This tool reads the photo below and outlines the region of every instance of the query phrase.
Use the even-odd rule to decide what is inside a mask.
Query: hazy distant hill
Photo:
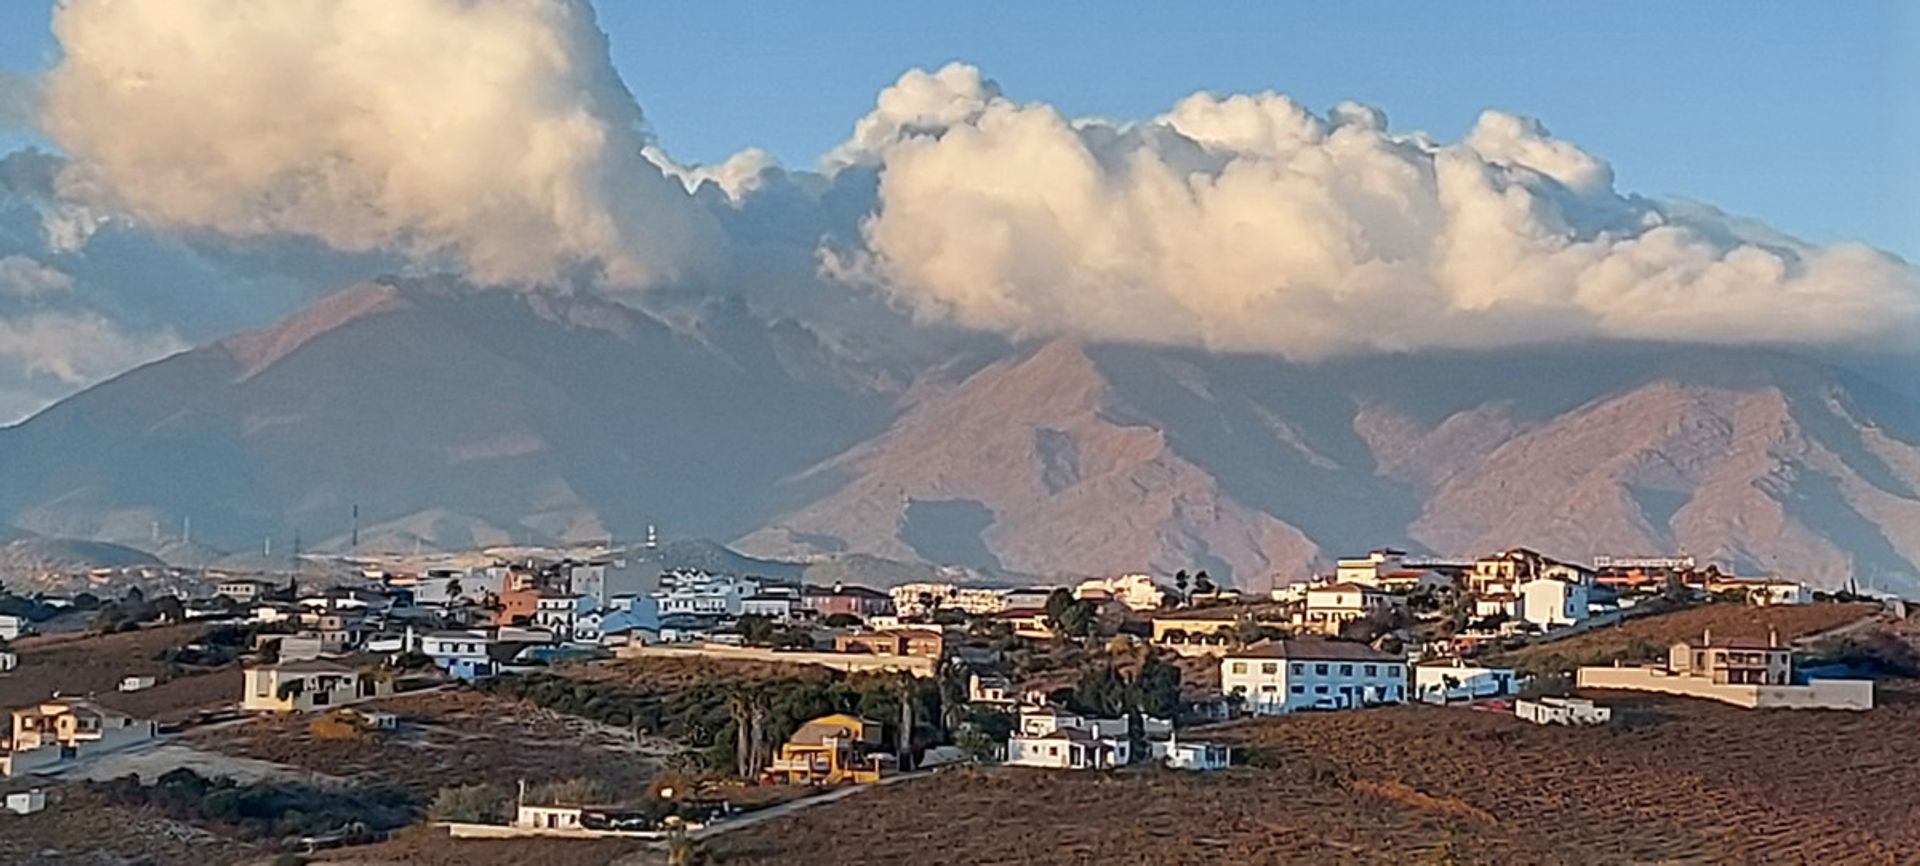
[[[733,538],[744,553],[787,559],[856,555],[960,565],[993,576],[1201,567],[1250,585],[1297,577],[1333,556],[1386,543],[1457,555],[1525,543],[1565,557],[1685,551],[1755,571],[1778,570],[1832,586],[1856,576],[1869,586],[1920,586],[1920,412],[1912,398],[1807,359],[1772,352],[1633,346],[1369,357],[1306,365],[1259,357],[1059,341],[1010,348],[981,340],[949,353],[930,338],[917,357],[859,356],[796,321],[766,321],[737,304],[711,304],[668,321],[594,299],[474,291],[433,281],[389,280],[344,291],[273,327],[203,347],[112,379],[0,434],[0,508],[13,524],[44,534],[142,545],[192,519],[196,543],[255,552],[273,535],[276,555],[297,530],[312,550],[341,548],[359,504],[362,547],[429,548],[637,538],[650,523],[672,538]]]
[[[220,342],[139,369],[75,396],[0,435],[0,464],[7,476],[0,503],[16,524],[51,535],[145,541],[155,522],[175,534],[191,516],[195,539],[234,549],[258,549],[269,534],[285,542],[295,529],[320,546],[348,535],[353,505],[361,507],[362,528],[384,542],[459,545],[491,537],[580,540],[635,533],[651,522],[678,536],[727,536],[750,529],[765,507],[765,488],[884,425],[888,398],[836,380],[835,359],[797,325],[764,323],[724,306],[710,309],[699,330],[677,329],[626,308],[591,300],[449,290],[432,282],[394,281],[349,289],[269,329]]]
[[[1060,340],[1000,361],[956,383],[926,390],[887,431],[800,475],[792,485],[831,489],[743,539],[745,549],[781,556],[822,549],[930,557],[988,568],[1105,573],[1131,568],[1208,567],[1256,584],[1299,576],[1309,563],[1388,542],[1455,555],[1525,543],[1562,556],[1685,551],[1752,571],[1784,571],[1833,587],[1854,575],[1873,587],[1911,587],[1920,549],[1920,428],[1912,401],[1822,365],[1770,352],[1638,348],[1360,359],[1304,367],[1255,358],[1082,345]]]

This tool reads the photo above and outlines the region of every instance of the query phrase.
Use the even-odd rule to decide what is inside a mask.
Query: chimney
[[[1770,627],[1769,632],[1769,647],[1776,647],[1780,646],[1778,636],[1777,628]]]
[[[1711,632],[1710,628],[1703,629],[1703,646],[1711,646]]]

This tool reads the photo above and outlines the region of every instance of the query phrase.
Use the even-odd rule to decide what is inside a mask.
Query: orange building
[[[879,780],[883,766],[891,762],[892,757],[881,751],[882,725],[848,714],[833,714],[814,719],[801,726],[781,747],[768,770],[769,775],[776,779],[795,784],[834,784],[842,782],[864,783]]]

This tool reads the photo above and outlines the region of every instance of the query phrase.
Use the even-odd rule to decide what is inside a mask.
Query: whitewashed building
[[[1379,611],[1390,610],[1400,601],[1398,596],[1377,586],[1351,582],[1343,582],[1320,586],[1313,586],[1306,590],[1304,609],[1295,617],[1295,624],[1306,631],[1330,635],[1337,634],[1345,623],[1369,617]]]
[[[1288,639],[1269,641],[1225,654],[1221,662],[1223,692],[1241,697],[1249,713],[1268,715],[1307,709],[1344,709],[1407,701],[1407,664],[1402,657],[1378,651],[1362,644],[1318,639]]]
[[[721,575],[689,570],[674,570],[661,575],[661,588],[652,595],[658,603],[658,615],[664,617],[679,614],[736,617],[742,614],[744,600],[759,593],[762,587],[758,580],[731,575]]]
[[[1231,763],[1232,749],[1226,745],[1203,742],[1181,742],[1176,736],[1164,741],[1150,743],[1153,757],[1170,768],[1199,771],[1213,771],[1227,768]]]
[[[1519,619],[1544,628],[1571,625],[1587,617],[1590,593],[1586,584],[1557,577],[1548,577],[1529,581],[1519,589]]]
[[[44,810],[46,806],[46,799],[44,790],[37,788],[26,791],[13,792],[6,795],[5,806],[7,810],[18,815],[30,815]]]
[[[0,640],[12,641],[17,639],[30,630],[28,623],[23,617],[12,615],[0,615]]]
[[[1167,591],[1154,583],[1150,575],[1134,573],[1110,578],[1096,578],[1083,581],[1074,588],[1074,596],[1078,599],[1102,600],[1111,599],[1134,611],[1157,611],[1169,597]]]
[[[1611,720],[1611,709],[1583,699],[1547,696],[1532,700],[1518,700],[1515,705],[1515,715],[1519,718],[1540,725],[1556,724],[1577,726],[1605,724]]]
[[[572,594],[568,595],[544,595],[537,599],[533,622],[533,626],[552,632],[560,641],[598,642],[600,635],[597,597],[591,595]]]
[[[957,610],[974,616],[991,615],[1009,607],[1004,591],[990,588],[965,587],[943,582],[917,582],[896,586],[888,591],[897,612],[904,616],[922,616],[931,608],[943,610]]]
[[[1458,700],[1474,700],[1515,694],[1521,686],[1519,674],[1511,668],[1493,667],[1465,663],[1458,659],[1417,664],[1413,668],[1414,679],[1413,686],[1415,699],[1428,703],[1445,703]]]
[[[1010,765],[1072,770],[1093,770],[1110,769],[1131,763],[1130,743],[1127,738],[1101,737],[1081,728],[1063,728],[1037,737],[1017,733],[1010,738],[1006,763]]]

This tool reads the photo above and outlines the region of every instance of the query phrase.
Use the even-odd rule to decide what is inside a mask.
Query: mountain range
[[[1623,343],[1367,356],[1300,364],[1272,357],[1059,339],[1014,341],[931,332],[871,340],[718,300],[652,313],[585,295],[477,290],[446,279],[390,279],[346,288],[277,323],[143,366],[65,400],[0,434],[0,518],[35,535],[151,547],[190,541],[245,549],[298,535],[308,549],[375,549],[633,538],[653,524],[672,537],[724,539],[746,554],[791,559],[874,557],[955,565],[1011,577],[1201,569],[1253,589],[1301,578],[1341,556],[1384,544],[1457,557],[1523,544],[1562,557],[1687,553],[1742,571],[1891,590],[1920,589],[1920,404],[1909,393],[1835,363],[1778,351]]]

